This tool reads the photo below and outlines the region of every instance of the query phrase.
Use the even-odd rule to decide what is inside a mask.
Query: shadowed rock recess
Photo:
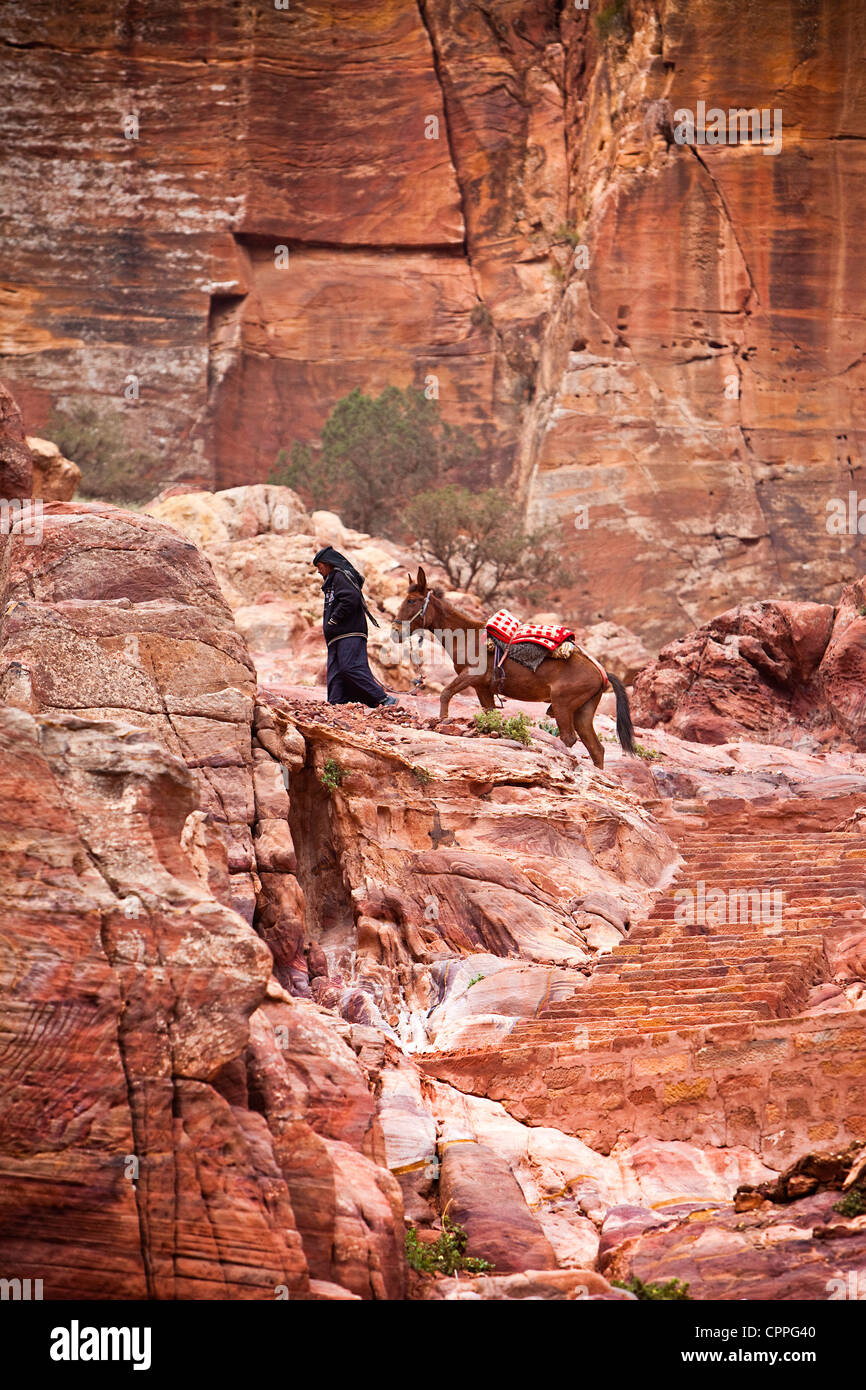
[[[666,671],[689,692],[689,731],[666,719],[638,730],[640,758],[622,758],[608,716],[597,719],[608,757],[604,773],[535,725],[529,745],[479,735],[463,695],[440,728],[424,693],[387,710],[327,706],[320,686],[257,680],[259,619],[241,636],[208,558],[187,536],[195,519],[237,613],[248,612],[258,571],[291,576],[314,546],[316,525],[288,490],[256,487],[184,498],[187,534],[155,516],[93,503],[45,502],[41,534],[2,537],[0,618],[0,1267],[5,1277],[42,1278],[46,1299],[624,1299],[623,1282],[685,1280],[694,1299],[838,1298],[866,1269],[866,1218],[835,1211],[842,1192],[861,1187],[866,1141],[863,1075],[866,1034],[866,756],[851,738],[848,658],[861,584],[826,613],[816,605],[759,605],[719,628],[740,633],[739,703],[716,713],[708,742],[691,741],[716,707],[718,664],[706,664],[712,636],[685,637],[639,678],[641,709],[663,711]],[[755,685],[786,654],[826,691],[826,711],[803,745],[791,737],[786,683]],[[448,1220],[464,1228],[468,1255],[492,1267],[454,1277],[408,1268],[404,1236],[409,1225],[422,1251],[446,1234]]]
[[[828,530],[828,506],[863,491],[865,89],[860,79],[866,15],[862,1],[618,0],[579,8],[562,0],[292,0],[291,5],[130,5],[124,0],[50,7],[20,0],[3,14],[4,259],[2,365],[35,434],[45,434],[53,408],[73,417],[90,404],[117,416],[153,492],[173,479],[218,489],[264,481],[281,448],[315,438],[335,401],[353,388],[435,384],[444,418],[472,429],[484,447],[476,482],[510,480],[535,518],[564,527],[579,555],[581,577],[564,600],[571,621],[589,624],[611,616],[655,647],[740,602],[774,597],[830,604],[866,567],[859,521]],[[780,114],[781,144],[773,154],[746,140],[690,146],[674,140],[675,113],[704,107]],[[131,374],[141,387],[133,406],[123,398]]]

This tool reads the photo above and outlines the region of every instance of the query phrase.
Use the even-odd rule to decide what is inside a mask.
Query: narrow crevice
[[[742,312],[747,316],[752,313],[751,301],[760,306],[761,300],[746,256],[735,227],[733,218],[724,195],[721,190],[707,163],[694,146],[687,146],[699,164],[705,171],[715,192],[739,253],[749,281],[750,288],[749,301]]]
[[[439,53],[431,24],[428,18],[427,9],[428,0],[417,0],[420,21],[427,35],[431,51],[434,72],[440,91],[444,120],[446,139],[451,163],[460,200],[460,208],[463,225],[463,235],[462,252],[474,277],[468,242],[468,224],[466,196],[461,180],[457,157],[453,142],[449,112],[449,103],[446,93],[446,85]]]

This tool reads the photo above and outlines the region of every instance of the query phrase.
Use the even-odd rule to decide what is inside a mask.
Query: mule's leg
[[[466,688],[479,680],[478,672],[468,669],[455,677],[442,691],[440,697],[440,721],[447,720],[450,701],[453,695]],[[482,697],[479,691],[479,700]]]
[[[558,727],[560,740],[568,747],[572,747],[575,742],[575,734],[571,710],[568,703],[564,698],[552,700],[550,708]]]
[[[604,748],[593,727],[593,720],[602,692],[600,691],[573,712],[573,725],[576,733],[588,751],[595,766],[601,769],[604,764]]]

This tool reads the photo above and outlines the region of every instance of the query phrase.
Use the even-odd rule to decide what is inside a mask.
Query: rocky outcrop
[[[33,461],[30,449],[25,438],[21,411],[7,389],[0,382],[0,494],[6,503],[31,498],[33,482]],[[4,520],[4,535],[8,533],[8,522]]]
[[[387,1169],[366,1073],[332,1019],[289,995],[271,975],[276,969],[290,982],[306,926],[293,860],[282,774],[304,761],[304,742],[294,730],[276,729],[265,710],[256,718],[252,665],[207,563],[195,547],[153,520],[105,507],[47,503],[40,545],[14,534],[4,544],[0,647],[3,807],[2,923],[4,951],[0,1251],[5,1272],[38,1270],[48,1298],[399,1298],[405,1285],[401,1190]],[[293,939],[286,903],[295,911],[300,929]]]
[[[3,582],[0,690],[5,700],[35,713],[66,713],[92,719],[126,716],[193,769],[210,840],[211,874],[224,877],[217,894],[252,918],[255,896],[251,834],[254,805],[250,733],[255,701],[255,678],[250,659],[206,561],[192,545],[148,518],[96,505],[46,503],[40,545],[16,536],[10,539]]]
[[[451,735],[430,730],[407,711],[363,711],[274,697],[274,708],[297,725],[308,746],[308,763],[291,781],[291,822],[307,909],[328,968],[311,983],[314,995],[357,1021],[388,1025],[406,1045],[427,1045],[480,1020],[495,1034],[573,986],[599,946],[592,932],[607,929],[618,941],[677,861],[674,847],[629,793],[574,760],[561,745],[544,733],[530,747],[477,737],[459,724]]]
[[[845,588],[837,608],[827,604],[767,602],[734,608],[663,649],[657,660],[644,668],[635,684],[635,718],[642,724],[663,726],[685,739],[703,743],[726,743],[745,734],[753,739],[814,750],[835,746],[866,748],[866,724],[864,720],[864,636],[866,632],[866,591],[861,580]]]
[[[759,7],[744,27],[707,0],[580,8],[550,0],[519,0],[494,12],[480,0],[389,0],[368,14],[351,5],[296,0],[286,9],[225,9],[203,28],[189,0],[165,14],[57,11],[48,22],[25,2],[10,20],[3,48],[8,205],[7,372],[35,430],[43,430],[53,405],[69,415],[94,400],[144,453],[154,488],[175,477],[216,488],[264,480],[282,447],[314,437],[334,402],[356,386],[426,385],[448,418],[474,429],[487,460],[475,482],[515,475],[532,515],[566,529],[582,576],[561,604],[580,625],[615,620],[655,646],[747,596],[836,601],[839,583],[860,572],[863,266],[855,250],[863,211],[859,165],[866,115],[857,77],[864,18],[857,0]],[[782,146],[773,154],[742,139],[696,146],[674,141],[675,113],[699,104],[779,114]],[[92,121],[85,139],[68,135],[79,114]]]
[[[640,1213],[644,1220],[612,1228],[600,1268],[607,1280],[627,1284],[636,1279],[647,1285],[677,1279],[688,1288],[688,1297],[697,1300],[735,1300],[836,1301],[861,1298],[866,1269],[866,1219],[845,1220],[833,1211],[839,1194],[826,1193],[791,1203],[782,1210],[765,1207],[745,1214],[727,1207],[710,1213],[674,1214],[673,1219],[647,1212]]]
[[[81,471],[75,463],[64,457],[56,443],[28,435],[26,442],[31,452],[33,463],[33,496],[44,500],[67,501],[72,499],[81,480]]]

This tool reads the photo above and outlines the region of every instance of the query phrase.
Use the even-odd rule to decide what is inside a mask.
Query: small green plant
[[[498,734],[527,746],[531,743],[531,722],[523,712],[513,716],[504,717],[499,710],[477,712],[473,718],[477,729],[483,734]]]
[[[858,614],[862,617],[866,617],[866,603],[861,603],[858,607]]]
[[[331,792],[336,791],[341,785],[347,774],[332,757],[325,761],[320,777],[321,783]]]
[[[604,42],[613,37],[620,39],[630,37],[631,31],[627,0],[613,0],[600,10],[595,19],[595,29],[600,40]]]
[[[427,785],[432,779],[432,775],[429,770],[422,766],[412,766],[412,774],[422,786]]]
[[[691,1296],[688,1291],[689,1285],[674,1278],[664,1283],[646,1283],[635,1277],[627,1281],[612,1281],[614,1287],[620,1287],[634,1294],[639,1301],[691,1301]]]
[[[553,720],[545,718],[541,720],[537,721],[537,726],[547,732],[555,736],[559,736],[559,731],[557,723]]]
[[[480,973],[475,976],[469,980],[466,989],[470,988],[479,982],[484,978]]]
[[[866,1214],[866,1193],[862,1188],[852,1187],[834,1206],[833,1210],[844,1217],[853,1218]]]
[[[503,729],[504,735],[526,746],[531,745],[531,720],[521,711],[518,715],[509,717],[504,720]]]
[[[635,742],[634,749],[637,756],[647,761],[654,761],[662,759],[665,755],[659,751],[648,748],[638,742]]]
[[[430,1244],[420,1242],[416,1227],[410,1227],[406,1234],[405,1241],[406,1257],[411,1268],[423,1273],[440,1273],[451,1275],[458,1271],[483,1273],[492,1269],[494,1265],[483,1259],[466,1255],[467,1234],[459,1224],[450,1222],[447,1214],[443,1214],[442,1222],[443,1226],[442,1233],[434,1243]]]
[[[474,723],[481,734],[502,733],[503,717],[499,710],[478,711],[474,716]]]
[[[577,247],[581,241],[581,235],[573,228],[571,228],[562,223],[556,230],[554,234],[557,239],[564,240],[568,242],[572,247]]]

